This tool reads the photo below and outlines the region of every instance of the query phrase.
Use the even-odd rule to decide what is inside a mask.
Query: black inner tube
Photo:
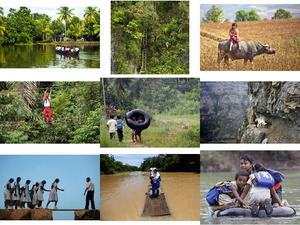
[[[136,109],[129,112],[125,115],[125,120],[128,126],[129,127],[135,130],[139,130],[140,131],[146,129],[150,126],[150,118],[148,114],[141,110]]]

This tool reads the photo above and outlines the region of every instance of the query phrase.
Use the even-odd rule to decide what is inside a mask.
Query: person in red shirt
[[[48,87],[44,93],[43,102],[43,114],[45,122],[50,124],[51,126],[52,124],[51,111],[51,107],[50,98],[51,100],[52,87],[50,90],[49,96],[47,95]],[[47,119],[47,115],[48,117],[48,122]]]

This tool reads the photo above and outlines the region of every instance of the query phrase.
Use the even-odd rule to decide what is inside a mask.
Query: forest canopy
[[[0,45],[15,44],[27,44],[39,42],[50,42],[58,40],[58,37],[67,37],[72,40],[76,41],[80,38],[90,41],[99,41],[100,33],[100,10],[96,7],[85,7],[84,18],[80,18],[76,16],[71,8],[67,7],[61,7],[57,9],[57,19],[53,19],[47,14],[32,13],[30,8],[21,6],[19,9],[10,8],[7,16],[3,16],[3,7],[0,7]]]
[[[95,82],[35,82],[0,82],[0,143],[99,143],[99,117],[100,113],[99,98],[100,94],[99,83]],[[46,123],[43,117],[43,98],[47,89],[47,96],[52,87],[51,99],[50,97],[51,104],[52,124]]]
[[[115,1],[111,3],[111,9],[112,59],[112,73],[122,74],[129,73],[139,73],[141,72],[151,74],[182,74],[189,73],[189,1]],[[144,51],[147,63],[142,63],[142,56]],[[146,38],[146,43],[143,43],[143,38]]]

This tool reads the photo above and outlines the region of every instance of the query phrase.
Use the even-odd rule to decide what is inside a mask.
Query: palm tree
[[[3,15],[4,15],[3,8],[4,7],[0,7],[0,14]]]
[[[90,28],[90,23],[91,21],[95,21],[95,17],[97,12],[97,7],[86,7],[85,11],[84,12],[84,17],[87,22],[89,22],[89,30]]]
[[[4,32],[6,31],[5,27],[0,25],[0,35],[4,36],[6,34]]]
[[[66,25],[67,21],[70,22],[71,22],[72,15],[73,15],[75,14],[71,12],[76,9],[69,9],[69,7],[61,7],[57,9],[60,11],[56,14],[62,15],[58,18],[62,23],[63,19],[65,22],[65,35],[67,34],[66,29]]]
[[[63,32],[64,27],[62,23],[61,23],[59,19],[55,20],[53,20],[50,25],[50,28],[53,32],[53,37],[54,41],[56,41],[56,37],[57,33],[61,32],[62,30]]]
[[[97,37],[100,37],[100,25],[99,24],[95,24],[93,25],[94,29],[94,34],[98,34]]]
[[[74,24],[70,25],[70,30],[68,30],[68,36],[71,35],[69,36],[73,36],[75,37],[75,41],[77,41],[78,37],[80,34],[80,28],[81,28],[79,23],[75,23],[77,24],[72,25]]]

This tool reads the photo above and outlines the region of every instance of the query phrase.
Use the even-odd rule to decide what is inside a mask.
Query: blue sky
[[[158,154],[115,154],[113,155],[116,161],[120,161],[124,164],[128,164],[130,165],[137,166],[139,167],[143,161],[144,158],[155,157],[153,156],[158,156]]]
[[[64,189],[64,192],[58,191],[58,203],[57,207],[63,209],[84,209],[85,205],[85,197],[83,194],[86,187],[86,177],[90,177],[95,186],[95,195],[94,197],[96,210],[100,208],[100,155],[18,155],[0,155],[0,182],[0,208],[4,208],[3,204],[4,200],[3,193],[6,182],[12,177],[15,181],[17,177],[21,177],[22,179],[20,183],[21,187],[25,184],[26,180],[31,180],[30,189],[35,182],[40,182],[45,179],[46,181],[45,189],[49,190],[53,181],[57,178],[60,180],[57,187]],[[67,219],[74,220],[74,212],[55,212],[53,215],[55,219],[63,220]],[[43,206],[44,208],[48,202],[49,192],[45,192]],[[49,208],[53,208],[55,203],[50,203]]]
[[[58,12],[57,8],[61,7],[60,6],[56,7],[33,7],[29,6],[28,8],[32,11],[30,12],[33,13],[46,14],[51,17],[52,20],[56,19],[60,16],[56,13]],[[84,11],[86,7],[75,7],[69,6],[67,7],[76,9],[72,11],[75,15],[76,16],[82,19],[83,19]],[[3,7],[4,9],[4,14],[6,17],[8,13],[10,8],[13,8],[17,10],[21,7],[17,7],[13,6],[14,7]]]
[[[293,4],[295,5],[289,4],[257,4],[259,5],[251,4],[216,4],[216,6],[223,6],[224,19],[230,18],[230,21],[234,21],[236,11],[240,10],[244,10],[249,11],[253,9],[259,14],[262,19],[264,18],[271,19],[274,15],[277,9],[281,8],[291,12],[294,19],[295,18],[299,18],[300,16],[300,4]],[[210,4],[201,4],[200,7],[200,16],[201,18],[205,16],[205,13],[213,6]]]

